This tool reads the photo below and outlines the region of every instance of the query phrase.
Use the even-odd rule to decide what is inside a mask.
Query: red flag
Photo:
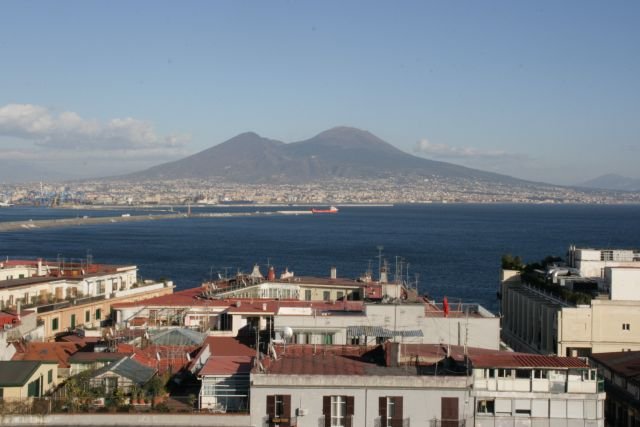
[[[443,299],[443,305],[444,317],[447,317],[449,313],[449,306],[447,297],[445,296]]]

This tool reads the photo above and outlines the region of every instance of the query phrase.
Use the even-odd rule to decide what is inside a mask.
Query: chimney
[[[391,367],[396,367],[400,366],[400,343],[396,342],[391,342],[389,341],[384,344],[385,358],[385,362],[386,366]]]
[[[276,276],[275,275],[275,270],[273,266],[270,266],[268,271],[267,280],[270,281],[274,281]]]
[[[37,276],[41,276],[43,275],[42,260],[41,258],[38,258],[37,263]]]
[[[267,305],[268,304],[264,303],[262,305],[262,311],[267,311]]]
[[[337,280],[337,268],[334,266],[332,266],[330,272],[330,278],[335,280],[336,278]]]
[[[20,299],[17,300],[16,314],[18,321],[21,321],[21,307],[22,303]]]

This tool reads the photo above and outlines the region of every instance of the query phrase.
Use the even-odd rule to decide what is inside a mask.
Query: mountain
[[[615,174],[606,174],[593,179],[578,185],[580,187],[609,190],[622,191],[640,191],[640,179],[627,177]]]
[[[268,139],[251,132],[241,134],[225,142],[183,159],[156,166],[121,178],[132,180],[207,178],[217,177],[223,180],[242,183],[272,183],[305,182],[338,178],[352,178],[367,179],[397,177],[418,177],[467,178],[475,180],[506,183],[523,182],[514,178],[414,156],[400,150],[369,132],[349,127],[336,127],[303,141],[289,143]]]

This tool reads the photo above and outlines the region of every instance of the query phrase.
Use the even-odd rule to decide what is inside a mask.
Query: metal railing
[[[466,426],[466,422],[465,420],[455,419],[431,419],[429,425],[431,427],[464,427]]]
[[[374,427],[410,427],[410,418],[384,419],[379,417],[374,419]]]

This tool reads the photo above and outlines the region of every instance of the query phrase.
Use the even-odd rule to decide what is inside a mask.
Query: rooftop
[[[589,368],[589,366],[584,360],[573,357],[567,357],[549,356],[532,354],[505,352],[497,352],[493,354],[470,355],[469,357],[474,368],[535,368],[560,369],[562,370],[580,368]]]
[[[600,353],[592,354],[591,358],[600,364],[605,366],[619,375],[640,382],[640,351],[630,351],[626,352],[618,352]]]
[[[150,380],[156,373],[156,370],[137,362],[129,357],[124,357],[117,361],[98,369],[92,376],[97,376],[108,372],[112,372],[127,378],[140,385],[144,384]]]
[[[200,376],[224,376],[238,374],[246,374],[250,373],[253,366],[254,357],[250,356],[217,356],[211,355],[198,374]]]
[[[0,361],[0,387],[23,386],[42,363],[52,364],[56,364],[55,360],[51,362],[33,361],[27,361],[23,360],[19,361],[11,360],[13,361]]]
[[[75,343],[65,342],[30,342],[25,344],[21,343],[15,343],[16,351],[12,360],[33,361],[53,361],[57,362],[60,368],[67,368],[70,366],[69,361],[70,356],[76,353],[81,349],[81,345]]]

